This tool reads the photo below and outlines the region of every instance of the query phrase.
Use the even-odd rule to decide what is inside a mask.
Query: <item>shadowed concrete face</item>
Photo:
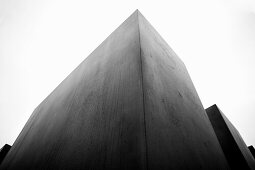
[[[229,169],[226,160],[189,76],[183,63],[139,12],[137,10],[95,50],[37,107],[26,124],[3,163],[2,169]]]
[[[255,158],[255,150],[253,146],[252,145],[248,147],[248,148],[253,156],[254,160]]]
[[[9,151],[11,147],[10,145],[6,144],[0,149],[0,166],[2,162]]]
[[[220,110],[216,105],[214,105],[206,109],[207,114],[213,127],[219,141],[219,142],[231,168],[232,169],[255,169],[255,161],[248,149],[246,145],[241,136],[237,130],[227,118]]]

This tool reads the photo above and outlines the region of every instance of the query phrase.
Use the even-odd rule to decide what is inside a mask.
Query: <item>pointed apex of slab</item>
[[[214,109],[219,110],[218,106],[215,104],[212,105],[205,109],[206,110]]]
[[[132,13],[136,13],[136,14],[141,12],[137,9]]]
[[[139,11],[137,8],[130,16],[134,15],[138,16],[136,15],[140,12]]]

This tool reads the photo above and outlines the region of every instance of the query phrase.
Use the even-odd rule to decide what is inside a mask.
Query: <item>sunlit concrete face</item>
[[[229,169],[222,151],[186,69],[182,62],[140,13],[136,11],[97,48],[36,108],[20,134],[6,158],[1,169]]]
[[[139,23],[143,77],[144,104],[146,128],[146,137],[148,157],[148,168],[155,169],[226,169],[225,160],[208,119],[198,96],[184,64],[157,32],[143,16],[139,14]]]
[[[246,145],[238,131],[228,119],[220,110],[216,105],[214,105],[206,109],[207,114],[213,127],[219,141],[219,142],[231,168],[232,169],[238,169],[236,170],[245,169],[251,169],[251,170],[255,169],[255,160]]]

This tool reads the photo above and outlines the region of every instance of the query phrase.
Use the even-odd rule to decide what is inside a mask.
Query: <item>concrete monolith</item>
[[[137,10],[121,25],[75,69],[34,111],[13,146],[3,163],[2,169],[114,169],[118,170],[131,169],[158,169],[208,169],[228,169],[228,165],[215,134],[198,96],[187,71],[183,63],[155,30]]]
[[[6,144],[0,149],[0,166],[2,162],[9,151],[11,147],[10,145]]]
[[[241,170],[250,170],[248,169],[254,170],[255,168],[255,161],[247,147],[241,136],[238,131],[228,119],[221,111],[217,106],[218,105],[214,105],[206,109],[208,116],[216,134],[220,144],[228,162],[231,169]]]

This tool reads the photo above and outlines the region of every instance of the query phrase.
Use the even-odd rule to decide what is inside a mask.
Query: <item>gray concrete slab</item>
[[[0,169],[229,169],[222,151],[186,69],[183,63],[137,10],[73,71],[34,111],[13,146]]]
[[[251,145],[252,146],[248,146],[248,148],[251,153],[252,154],[254,159],[255,159],[255,150],[253,146]]]
[[[206,109],[207,114],[213,127],[223,151],[228,161],[231,168],[232,169],[255,169],[255,161],[248,149],[246,145],[238,131],[228,119],[221,111],[217,106],[218,105],[214,105]]]
[[[11,147],[11,146],[7,144],[5,144],[0,150],[0,166],[1,164],[9,151]]]

